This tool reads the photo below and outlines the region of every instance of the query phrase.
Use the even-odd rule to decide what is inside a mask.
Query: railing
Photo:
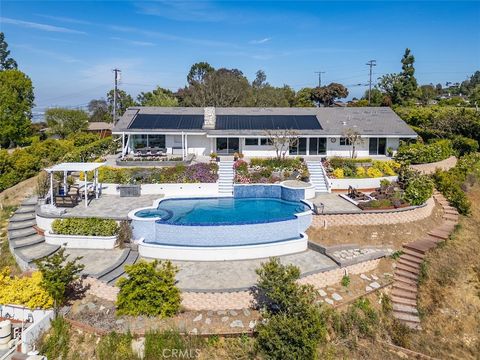
[[[322,170],[323,175],[326,186],[328,192],[331,193],[331,185],[330,180],[327,175],[327,173],[321,161],[320,162],[320,166]]]

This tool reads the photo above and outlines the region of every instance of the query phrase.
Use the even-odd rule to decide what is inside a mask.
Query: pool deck
[[[319,207],[322,203],[324,206],[324,213],[327,214],[353,213],[360,213],[363,211],[353,204],[339,196],[339,193],[316,193],[315,198],[308,200]]]
[[[194,261],[174,261],[174,264],[178,266],[180,270],[177,275],[178,285],[183,291],[195,291],[199,292],[216,290],[229,291],[235,291],[248,289],[256,283],[257,277],[255,271],[260,265],[268,260],[266,257],[261,259],[226,261],[210,261],[206,262]],[[292,264],[299,267],[303,276],[313,273],[327,271],[339,267],[332,259],[318,252],[310,250],[301,253],[286,255],[278,257],[283,264]]]
[[[72,208],[58,208],[66,211],[62,215],[47,214],[42,212],[42,215],[46,215],[46,217],[60,217],[64,218],[71,217],[97,217],[118,220],[127,220],[127,216],[130,211],[139,208],[152,206],[154,201],[163,197],[163,195],[144,195],[137,197],[122,197],[114,195],[103,195],[97,199],[93,199],[89,201],[88,207],[84,207],[84,200],[76,206]]]

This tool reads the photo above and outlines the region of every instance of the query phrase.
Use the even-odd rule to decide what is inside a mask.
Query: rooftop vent
[[[204,120],[203,129],[215,129],[216,119],[215,107],[205,107],[204,110]]]

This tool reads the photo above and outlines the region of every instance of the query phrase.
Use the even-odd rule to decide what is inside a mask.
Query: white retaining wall
[[[329,178],[331,189],[342,190],[347,190],[351,186],[356,189],[370,189],[380,187],[380,182],[385,179],[391,182],[397,180],[397,176],[387,176],[389,177],[367,178],[362,178],[356,179],[358,178],[345,179],[347,178],[341,179]]]
[[[38,338],[42,333],[50,328],[50,322],[54,317],[54,310],[33,310],[17,305],[1,305],[1,312],[4,317],[7,312],[13,319],[22,321],[27,320],[29,314],[33,315],[33,323],[23,332],[21,350],[23,354],[33,350],[33,346]]]
[[[115,247],[117,240],[117,236],[95,236],[73,235],[66,235],[49,233],[51,232],[46,230],[45,235],[45,242],[49,244],[63,246],[64,244],[66,248],[93,249],[112,249]]]
[[[162,184],[141,184],[141,195],[159,195],[161,194],[167,196],[186,196],[202,194],[203,195],[218,195],[218,183],[166,183]],[[108,195],[119,195],[119,191],[117,191],[117,186],[120,184],[108,183],[102,183],[102,193]]]

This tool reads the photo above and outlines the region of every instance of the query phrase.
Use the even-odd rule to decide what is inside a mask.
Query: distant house
[[[361,143],[356,146],[358,157],[365,156],[385,155],[389,147],[396,151],[401,139],[417,138],[417,134],[397,115],[389,107],[358,107],[296,108],[220,108],[208,107],[204,108],[184,107],[167,108],[159,107],[133,107],[128,109],[115,125],[112,133],[123,137],[123,154],[129,154],[140,148],[151,147],[166,149],[169,154],[194,154],[207,156],[211,153],[226,155],[240,152],[247,156],[275,156],[275,150],[269,141],[266,131],[294,130],[299,138],[289,149],[287,155],[294,156],[350,156],[351,146],[345,134],[348,129],[358,132],[362,137]]]
[[[100,135],[101,138],[106,137],[111,135],[112,133],[113,125],[112,123],[102,122],[90,122],[87,131],[91,133],[95,133]]]

